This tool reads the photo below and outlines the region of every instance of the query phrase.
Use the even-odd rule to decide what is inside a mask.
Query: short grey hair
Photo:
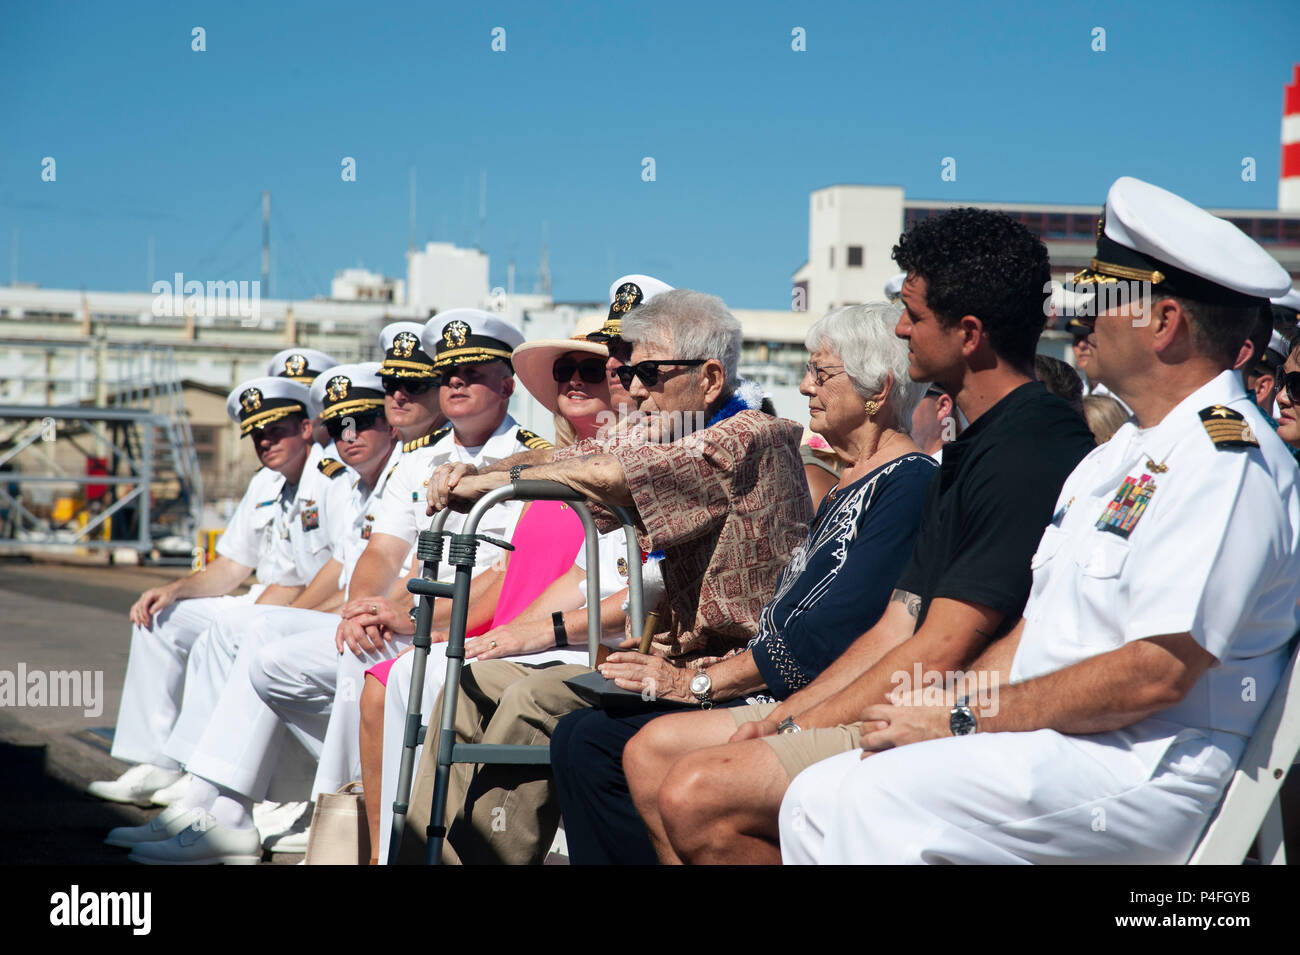
[[[672,347],[678,353],[672,357],[686,359],[716,359],[722,364],[725,374],[725,394],[729,395],[738,387],[742,332],[742,326],[719,297],[686,289],[675,289],[658,294],[649,301],[632,310],[622,321],[622,337],[631,342]]]
[[[897,429],[910,433],[912,413],[926,390],[926,383],[914,382],[909,375],[908,344],[894,333],[903,311],[902,303],[873,302],[863,305],[846,306],[824,316],[811,326],[804,343],[810,352],[821,349],[837,355],[857,393],[865,399],[879,392],[889,372],[893,375],[894,385],[884,404],[895,413]]]

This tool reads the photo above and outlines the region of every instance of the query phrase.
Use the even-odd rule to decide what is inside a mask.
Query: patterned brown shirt
[[[743,649],[757,632],[760,612],[772,597],[778,577],[794,551],[806,538],[813,511],[799,450],[802,427],[796,423],[747,409],[672,443],[645,443],[624,439],[609,443],[586,441],[557,453],[557,459],[595,453],[609,453],[621,462],[635,509],[640,545],[645,551],[662,550],[667,605],[666,630],[654,638],[654,650],[680,665],[703,666]],[[599,523],[608,528],[607,512],[595,509]]]

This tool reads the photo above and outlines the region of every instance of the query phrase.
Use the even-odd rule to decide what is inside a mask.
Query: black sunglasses
[[[614,372],[625,389],[630,388],[634,376],[642,381],[647,387],[651,387],[658,383],[661,366],[698,366],[706,363],[707,359],[673,359],[671,360],[649,360],[634,364],[625,364],[617,367]]]
[[[1295,405],[1300,404],[1300,372],[1292,372],[1284,374],[1282,387],[1292,404]]]
[[[372,411],[328,419],[323,423],[332,440],[339,441],[349,429],[349,424],[354,434],[374,427],[379,420],[380,416],[378,411]]]
[[[399,390],[411,396],[417,396],[425,393],[441,384],[441,376],[432,378],[383,377],[382,384],[385,394],[391,396]]]
[[[576,371],[583,382],[590,384],[598,384],[606,380],[606,360],[597,358],[584,359],[580,361],[568,358],[560,358],[554,362],[552,372],[554,380],[559,384],[570,380]]]

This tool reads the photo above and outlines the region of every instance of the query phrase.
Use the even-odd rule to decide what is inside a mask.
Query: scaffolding
[[[200,521],[203,501],[202,481],[174,353],[169,346],[109,344],[101,333],[84,342],[0,340],[0,552],[77,548],[108,550],[131,548],[143,556],[151,555],[164,537],[192,543]],[[53,498],[59,488],[71,493],[66,498]],[[189,545],[176,543],[172,549],[188,551]]]

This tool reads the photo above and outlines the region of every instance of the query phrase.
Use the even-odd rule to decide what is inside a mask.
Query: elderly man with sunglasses
[[[599,503],[620,504],[634,513],[644,551],[661,551],[666,597],[659,609],[661,625],[645,663],[672,683],[670,672],[699,668],[743,650],[757,631],[759,614],[774,590],[776,578],[808,531],[812,510],[799,452],[800,426],[758,412],[761,397],[738,385],[741,326],[717,297],[685,290],[662,292],[622,320],[621,336],[633,343],[630,364],[617,367],[617,375],[639,407],[640,417],[606,441],[584,441],[554,454],[555,462],[528,469],[527,477],[564,483]],[[448,861],[524,863],[540,861],[558,824],[558,808],[545,767],[454,766],[447,810],[450,829],[443,856]],[[591,671],[575,664],[536,667],[503,659],[472,664],[461,680],[456,732],[462,742],[533,744],[547,739],[560,717],[588,704],[564,681]],[[413,789],[401,860],[421,860],[437,750],[426,746]],[[431,504],[460,510],[521,472],[463,475],[449,488],[446,469],[431,482]],[[710,692],[704,686],[696,698],[707,706]]]

